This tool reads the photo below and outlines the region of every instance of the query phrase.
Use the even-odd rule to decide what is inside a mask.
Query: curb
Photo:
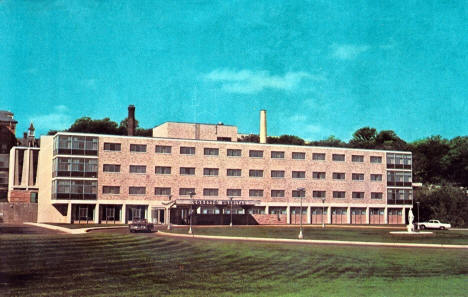
[[[159,231],[155,234],[159,234],[163,236],[185,238],[213,239],[217,239],[239,241],[264,242],[281,243],[290,243],[319,244],[343,245],[362,246],[373,246],[396,247],[411,247],[434,248],[463,249],[468,249],[468,245],[458,245],[436,244],[401,243],[368,242],[352,241],[324,240],[290,239],[263,238],[253,237],[239,237],[221,236],[199,235],[192,235],[175,233],[171,233]]]
[[[96,227],[84,228],[72,229],[48,224],[38,223],[34,223],[26,222],[25,225],[30,225],[43,228],[59,231],[70,234],[84,234],[92,230],[107,229],[128,228],[128,226],[124,226],[104,227]]]

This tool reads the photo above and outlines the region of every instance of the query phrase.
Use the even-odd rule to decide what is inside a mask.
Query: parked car
[[[130,225],[129,223],[129,228],[130,232],[152,232],[153,230],[154,225],[151,223],[150,223],[145,219],[134,219]]]
[[[437,229],[444,230],[449,229],[451,228],[451,224],[442,223],[438,220],[430,220],[427,222],[422,222],[415,224],[417,225],[419,229]]]

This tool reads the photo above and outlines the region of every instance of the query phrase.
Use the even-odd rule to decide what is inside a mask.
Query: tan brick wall
[[[10,193],[9,201],[13,203],[30,203],[30,193],[33,191],[25,190],[11,190]]]

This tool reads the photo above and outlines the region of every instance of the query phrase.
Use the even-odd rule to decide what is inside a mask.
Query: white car
[[[449,229],[451,228],[451,224],[448,224],[442,223],[438,220],[430,220],[427,222],[421,222],[417,224],[420,230],[421,229],[437,229],[444,230]]]

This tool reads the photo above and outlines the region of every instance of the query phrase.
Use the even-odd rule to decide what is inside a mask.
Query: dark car
[[[129,223],[129,228],[130,232],[152,232],[153,230],[154,225],[151,223],[150,223],[145,219],[134,219],[130,225]]]

